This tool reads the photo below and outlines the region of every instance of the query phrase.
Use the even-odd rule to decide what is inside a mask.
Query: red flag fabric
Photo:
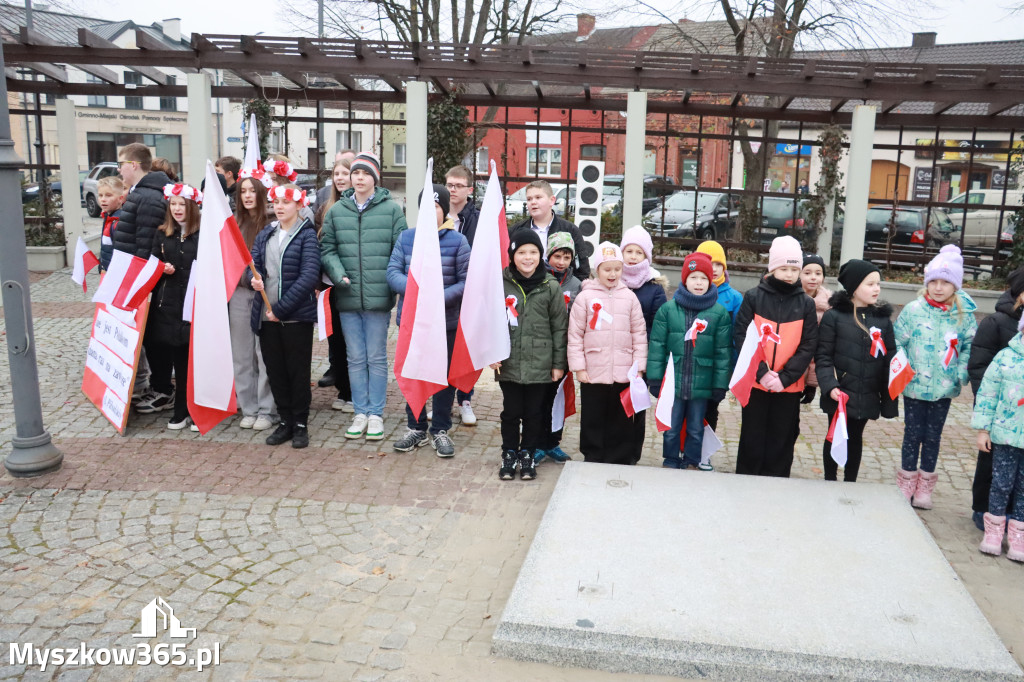
[[[146,260],[118,250],[114,250],[108,270],[104,275],[92,299],[96,303],[102,303],[126,310],[134,310],[145,300],[163,273],[163,263],[153,255]]]
[[[81,286],[84,294],[87,290],[85,275],[100,264],[99,259],[86,244],[82,237],[79,236],[76,246],[73,268],[72,280]]]
[[[826,441],[833,443],[830,450],[832,459],[840,466],[845,466],[848,458],[848,441],[849,437],[847,427],[847,409],[848,395],[840,390],[838,405],[826,436]]]
[[[516,325],[518,312],[514,301],[509,310],[504,293],[502,269],[507,266],[509,237],[504,214],[504,202],[495,164],[492,160],[490,176],[482,204],[465,284],[457,333],[448,378],[449,384],[467,393],[473,388],[483,368],[508,358],[510,351],[509,325]]]
[[[651,403],[650,395],[645,382],[639,375],[639,367],[638,362],[634,362],[627,375],[629,379],[629,385],[620,394],[620,400],[628,417],[632,417],[637,413],[650,407]]]
[[[869,353],[872,357],[878,357],[886,354],[887,350],[884,343],[881,330],[874,326],[869,329],[869,331],[871,342]]]
[[[756,372],[761,362],[766,361],[761,341],[761,336],[754,322],[751,322],[748,326],[743,344],[740,350],[736,365],[730,381],[729,387],[743,407],[748,404],[751,392],[757,382]]]
[[[895,400],[900,395],[916,374],[910,365],[907,357],[905,353],[901,348],[897,352],[890,362],[888,382],[888,389],[891,400]]]
[[[943,361],[943,367],[947,369],[953,362],[959,358],[958,337],[957,332],[948,332],[945,336],[945,345]]]
[[[227,308],[227,303],[251,257],[231,212],[212,163],[208,160],[206,170],[206,195],[200,223],[197,259],[192,269],[195,280],[190,338],[187,399],[189,414],[201,433],[205,434],[223,420],[235,414],[237,410]]]
[[[329,298],[332,287],[328,288],[320,292],[318,296],[317,315],[318,338],[321,342],[333,334],[333,326],[332,317],[330,311],[330,302]]]
[[[556,392],[552,410],[551,419],[552,425],[550,430],[554,433],[564,428],[565,420],[576,413],[575,399],[576,399],[574,382],[572,372],[565,375],[559,384]]]

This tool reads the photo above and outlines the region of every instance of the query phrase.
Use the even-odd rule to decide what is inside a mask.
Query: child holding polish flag
[[[581,404],[580,449],[586,461],[632,465],[639,461],[643,446],[646,415],[642,412],[628,416],[620,395],[630,384],[629,374],[635,362],[640,373],[646,369],[648,348],[646,327],[640,302],[622,280],[623,258],[620,248],[611,242],[602,242],[593,257],[596,278],[584,282],[571,310],[568,337],[569,368],[580,382]]]
[[[853,259],[840,267],[839,280],[842,288],[828,299],[828,309],[821,319],[815,362],[817,381],[821,389],[820,406],[828,416],[830,424],[835,422],[841,398],[845,398],[846,440],[846,459],[833,452],[833,442],[825,441],[822,454],[825,480],[837,481],[839,462],[844,462],[844,481],[856,482],[861,461],[864,429],[869,420],[898,417],[898,401],[890,396],[888,387],[889,365],[897,351],[891,318],[892,306],[877,301],[880,291],[880,274],[878,268],[868,261]]]
[[[941,443],[941,434],[952,399],[960,394],[961,386],[969,382],[967,369],[972,342],[977,328],[974,312],[977,307],[969,295],[961,289],[963,278],[963,259],[959,248],[947,244],[925,268],[925,290],[902,310],[894,325],[897,346],[904,351],[915,374],[904,390],[904,432],[901,469],[897,471],[897,481],[906,498],[917,508],[932,509],[931,497],[939,475],[935,472]]]
[[[712,282],[714,278],[711,258],[707,254],[694,252],[683,261],[683,280],[671,300],[662,305],[655,316],[651,336],[648,363],[648,379],[659,393],[659,410],[665,400],[672,400],[671,421],[663,435],[663,467],[679,469],[694,468],[711,471],[710,463],[702,464],[705,412],[709,400],[721,401],[728,386],[731,368],[732,346],[731,342],[732,328],[731,314],[718,301],[718,289]],[[664,376],[673,377],[672,385],[662,386]],[[680,459],[683,422],[687,425]],[[668,364],[671,357],[673,365],[670,372]]]

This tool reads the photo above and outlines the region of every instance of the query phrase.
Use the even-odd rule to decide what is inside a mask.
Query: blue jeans
[[[703,422],[708,400],[685,400],[677,397],[673,406],[671,428],[663,434],[663,450],[664,466],[676,468],[686,465],[696,466],[700,464],[704,427]],[[680,458],[681,432],[684,419],[686,423],[686,433],[683,459]]]
[[[904,411],[905,431],[902,446],[902,469],[906,471],[914,471],[918,469],[918,460],[920,455],[920,469],[929,473],[935,472],[941,443],[941,435],[951,402],[949,398],[932,401],[921,400],[904,397]]]
[[[348,368],[355,414],[383,416],[386,399],[388,366],[387,359],[387,336],[391,313],[378,311],[362,311],[358,312],[340,312],[339,317],[348,353]]]
[[[475,388],[466,393],[457,389],[456,398],[459,405],[466,401],[471,401],[473,395],[475,391]]]

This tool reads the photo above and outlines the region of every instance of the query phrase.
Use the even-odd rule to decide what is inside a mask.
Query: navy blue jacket
[[[650,340],[651,332],[655,316],[660,307],[667,301],[667,297],[664,287],[653,279],[651,279],[638,288],[633,290],[641,305],[646,325],[648,341]]]
[[[457,214],[460,222],[459,231],[463,236],[465,236],[470,247],[472,247],[479,218],[480,212],[471,196],[462,210]]]
[[[281,285],[279,301],[273,305],[272,311],[279,320],[316,323],[317,319],[316,304],[316,287],[320,280],[320,246],[312,222],[305,218],[294,228],[297,232],[287,245],[281,259]],[[265,260],[267,243],[278,229],[278,221],[273,221],[257,235],[252,248],[254,266],[265,281],[267,276],[267,269]],[[265,318],[263,297],[259,294],[253,298],[251,317],[251,329],[258,334],[261,322]]]
[[[117,228],[113,235],[113,248],[148,260],[158,228],[162,225],[167,214],[167,202],[163,194],[163,187],[171,182],[166,174],[160,171],[151,171],[140,179],[128,196],[122,207]]]
[[[446,329],[450,331],[457,329],[462,297],[464,290],[470,256],[470,247],[464,235],[452,229],[453,223],[449,219],[438,232],[440,244],[446,318]],[[415,234],[415,228],[402,232],[393,249],[387,270],[387,281],[392,290],[399,294],[397,321],[400,324]]]

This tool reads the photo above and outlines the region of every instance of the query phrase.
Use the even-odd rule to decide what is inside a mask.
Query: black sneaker
[[[440,431],[434,435],[431,443],[436,452],[437,456],[441,458],[449,458],[454,456],[455,452],[454,444],[448,435],[446,431]]]
[[[536,471],[534,457],[531,451],[522,450],[518,453],[518,457],[520,469],[520,476],[521,480],[532,480],[536,478]]]
[[[393,450],[400,452],[408,452],[428,444],[430,440],[425,431],[409,429],[405,435],[393,444]]]
[[[504,450],[502,453],[502,464],[499,471],[499,478],[502,480],[514,480],[518,461],[517,455],[514,450]]]
[[[153,393],[152,397],[147,400],[143,400],[138,403],[135,408],[136,412],[140,414],[148,414],[171,409],[174,407],[174,390],[169,394]]]
[[[306,448],[309,444],[309,438],[307,426],[305,424],[297,423],[292,432],[292,447],[296,449]]]
[[[293,426],[285,422],[280,422],[275,431],[266,438],[265,442],[269,445],[279,445],[291,439],[293,435]]]
[[[330,387],[335,385],[336,378],[333,369],[328,369],[321,378],[317,382],[319,387]]]

